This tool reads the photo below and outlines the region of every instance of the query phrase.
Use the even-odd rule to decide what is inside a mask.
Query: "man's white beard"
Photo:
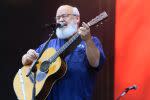
[[[76,32],[77,32],[77,24],[72,21],[71,23],[70,21],[70,25],[69,23],[65,29],[65,27],[59,28],[56,29],[56,34],[59,39],[66,39],[70,37]]]

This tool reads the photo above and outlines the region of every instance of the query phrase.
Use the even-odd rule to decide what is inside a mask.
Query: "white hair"
[[[79,10],[75,7],[73,7],[73,14],[77,16],[80,16]]]

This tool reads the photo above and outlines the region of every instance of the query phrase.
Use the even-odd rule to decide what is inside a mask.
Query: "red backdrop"
[[[116,22],[115,43],[115,92],[115,98],[120,95],[120,94],[125,88],[134,84],[135,84],[139,87],[136,91],[132,90],[127,93],[121,100],[150,100],[150,0],[117,0],[116,3]]]

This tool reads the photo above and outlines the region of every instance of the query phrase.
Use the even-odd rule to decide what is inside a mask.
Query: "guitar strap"
[[[70,54],[73,50],[75,50],[76,47],[80,44],[82,39],[81,39],[80,35],[67,49],[63,51],[63,53],[59,56],[63,59],[65,59],[66,56]],[[67,41],[66,40],[66,42],[67,42]]]

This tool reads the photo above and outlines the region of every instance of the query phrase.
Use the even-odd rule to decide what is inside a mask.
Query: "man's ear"
[[[77,18],[77,22],[79,25],[80,21],[80,16],[75,17]]]

